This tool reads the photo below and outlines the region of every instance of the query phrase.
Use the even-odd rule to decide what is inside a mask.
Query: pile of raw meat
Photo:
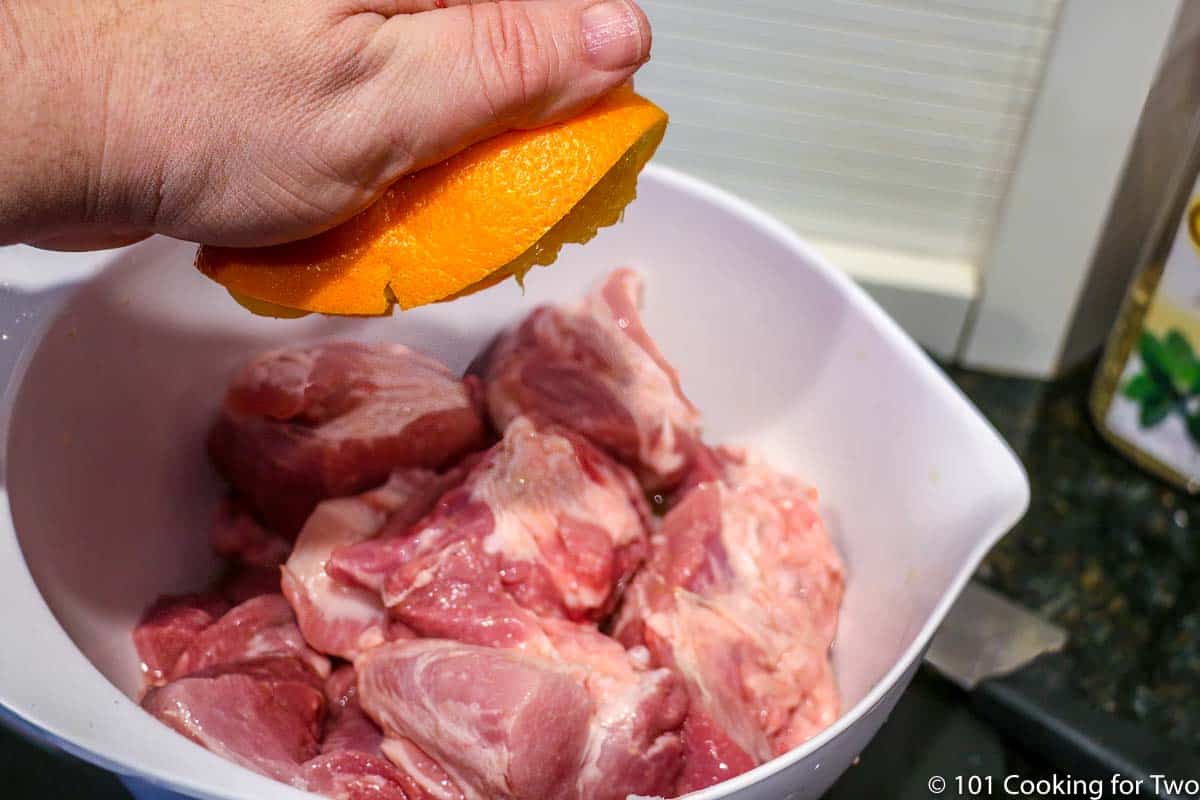
[[[542,307],[496,341],[466,379],[400,345],[331,344],[264,353],[236,375],[210,437],[210,455],[233,489],[212,531],[213,547],[230,561],[225,579],[211,593],[162,599],[149,609],[133,635],[149,682],[142,704],[151,714],[216,753],[286,783],[341,800],[450,800],[454,798],[593,800],[678,795],[723,781],[796,746],[829,725],[839,710],[829,659],[843,586],[843,568],[818,516],[813,489],[738,452],[701,443],[700,418],[638,316],[639,278],[622,269],[575,307]]]

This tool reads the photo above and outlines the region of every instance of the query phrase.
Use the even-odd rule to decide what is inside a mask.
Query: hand
[[[568,115],[629,78],[650,55],[649,21],[631,0],[244,0],[7,0],[0,11],[0,139],[0,244],[21,241],[65,249],[109,246],[154,233],[213,244],[244,246],[272,244],[315,234],[355,214],[401,175],[437,162],[472,143],[507,129],[535,127]]]

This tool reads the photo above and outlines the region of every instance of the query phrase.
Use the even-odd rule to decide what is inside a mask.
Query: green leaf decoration
[[[1167,351],[1174,357],[1182,358],[1194,362],[1196,358],[1194,351],[1184,334],[1177,329],[1170,329],[1164,339],[1164,345]]]
[[[1160,339],[1148,331],[1143,331],[1137,346],[1144,370],[1129,378],[1121,388],[1121,395],[1139,405],[1139,425],[1144,428],[1152,428],[1160,424],[1174,412],[1182,417],[1190,438],[1200,447],[1200,409],[1193,413],[1189,411],[1189,405],[1194,406],[1193,400],[1200,397],[1200,360],[1185,334],[1177,329],[1171,329]]]
[[[1156,394],[1161,394],[1161,390],[1151,377],[1145,373],[1139,373],[1129,380],[1122,389],[1122,394],[1129,399],[1136,401],[1143,401],[1151,397]]]
[[[1186,420],[1186,427],[1190,437],[1195,445],[1200,446],[1200,412],[1188,416]]]
[[[1166,418],[1174,406],[1170,398],[1164,394],[1160,394],[1142,401],[1139,422],[1142,428],[1151,428],[1157,426]]]
[[[1177,391],[1183,394],[1189,393],[1200,375],[1200,364],[1197,360],[1194,350],[1183,333],[1176,329],[1170,329],[1163,340],[1163,349],[1167,358],[1167,369]]]
[[[1165,388],[1174,388],[1170,368],[1171,358],[1164,343],[1149,332],[1143,332],[1140,339],[1139,350],[1146,372],[1156,383]]]

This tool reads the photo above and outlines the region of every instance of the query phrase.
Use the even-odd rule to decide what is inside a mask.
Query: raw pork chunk
[[[322,652],[350,660],[363,650],[405,633],[390,624],[378,592],[336,582],[326,573],[326,565],[334,550],[372,538],[385,528],[405,531],[430,509],[444,492],[463,479],[465,472],[457,469],[442,475],[421,468],[396,471],[384,486],[354,497],[329,499],[319,504],[307,520],[283,569],[282,588],[296,615],[301,630],[309,645]]]
[[[681,391],[677,374],[645,330],[639,314],[641,279],[632,270],[624,269],[616,271],[578,305],[539,308],[515,329],[501,336],[484,359],[485,392],[489,413],[498,428],[503,429],[519,416],[526,415],[574,429],[634,469],[647,489],[669,489],[683,476],[700,435],[700,415]]]
[[[593,626],[536,614],[509,595],[480,538],[463,538],[443,549],[389,611],[421,638],[389,644],[368,651],[356,660],[363,709],[385,730],[384,752],[412,775],[444,773],[413,766],[413,753],[427,754],[466,797],[622,798],[628,793],[657,794],[670,789],[680,766],[680,735],[687,699],[680,681],[667,669],[649,669],[644,648],[633,655]],[[544,731],[535,737],[521,726],[540,712]],[[437,677],[433,683],[422,683],[421,675]],[[458,738],[443,736],[450,729]]]
[[[253,598],[232,609],[211,625],[197,633],[176,661],[168,676],[174,680],[208,669],[223,667],[270,658],[292,658],[301,663],[322,679],[328,676],[330,669],[328,659],[312,650],[303,639],[294,615],[286,600],[278,593]]]
[[[644,647],[633,654],[589,624],[536,613],[514,595],[487,548],[487,534],[458,537],[421,561],[419,573],[403,590],[388,594],[391,615],[419,637],[369,649],[357,659],[361,706],[385,731],[384,753],[435,795],[447,782],[468,798],[568,798],[580,800],[614,800],[630,794],[656,795],[671,790],[682,762],[681,730],[688,699],[680,680],[668,669],[650,669]],[[411,542],[427,530],[419,527],[406,541]]]
[[[142,671],[149,684],[160,685],[166,681],[182,653],[187,650],[198,634],[219,619],[231,607],[224,599],[214,593],[161,598],[146,610],[133,635],[134,643],[141,662]]]
[[[249,600],[190,636],[171,669],[175,679],[149,691],[143,699],[143,707],[167,724],[218,755],[280,781],[339,800],[433,800],[419,784],[389,762],[380,749],[384,735],[359,707],[354,669],[346,666],[331,674],[328,661],[305,646],[286,602],[278,595],[266,595]],[[134,635],[139,645],[154,642],[160,658],[179,647],[180,632],[196,626],[213,601],[192,597],[158,603]],[[167,621],[175,622],[173,636],[162,636]]]
[[[314,686],[311,674],[296,668],[296,662],[287,659],[268,662],[278,673],[248,674],[236,671],[186,677],[150,691],[143,700],[143,707],[165,723],[217,754],[277,780],[291,781],[299,764],[317,755],[325,700],[318,684]]]
[[[141,705],[171,727],[214,752],[247,767],[280,780],[293,780],[300,764],[318,755],[326,703],[322,684],[330,669],[329,662],[304,644],[287,603],[280,595],[264,595],[237,606],[210,624],[192,633],[169,669],[170,682],[147,691]],[[182,619],[185,607],[208,611],[193,600],[183,600],[171,607],[160,603],[159,612],[148,615],[134,635],[138,644],[156,639],[150,632],[160,630],[164,613]],[[160,658],[168,651],[158,648]],[[170,639],[173,648],[180,643]]]
[[[234,379],[208,443],[212,459],[242,499],[268,528],[292,539],[317,503],[324,499],[358,493],[382,483],[394,469],[405,467],[440,468],[482,444],[485,434],[472,386],[455,378],[444,365],[397,344],[337,343],[269,352],[248,363]]]
[[[505,591],[533,612],[579,620],[600,620],[612,610],[621,589],[645,557],[649,516],[646,502],[632,475],[579,436],[559,428],[539,428],[524,417],[510,423],[502,440],[470,470],[464,483],[441,499],[433,512],[413,528],[335,551],[326,570],[336,579],[379,592],[388,608],[399,605],[412,590],[428,584],[428,576],[462,541],[477,542],[477,558],[500,579]]]
[[[265,528],[235,498],[227,498],[220,506],[210,534],[210,540],[214,553],[230,560],[237,565],[253,568],[276,568],[286,560],[292,547],[290,539]]]
[[[794,479],[726,451],[721,454],[723,477],[701,483],[665,516],[648,565],[629,588],[614,634],[628,646],[646,645],[656,665],[674,668],[686,681],[692,705],[685,731],[686,763],[677,790],[682,793],[717,783],[798,745],[830,724],[839,712],[829,656],[843,587],[843,567],[817,513],[815,492]]]
[[[326,683],[325,690],[329,710],[319,755],[304,763],[292,781],[295,786],[339,800],[423,800],[428,796],[417,783],[390,763],[380,749],[383,738],[381,731],[363,712],[358,704],[356,675],[353,667],[347,666],[334,672]]]
[[[686,696],[671,672],[640,668],[618,644],[586,627],[556,620],[551,626],[566,626],[551,637],[535,634],[529,650],[491,648],[438,639],[419,639],[395,642],[369,651],[357,661],[362,706],[385,730],[384,753],[415,776],[423,773],[412,767],[414,753],[432,758],[440,769],[433,770],[430,791],[445,790],[447,779],[460,797],[493,800],[623,800],[628,794],[657,795],[670,790],[679,767],[681,747],[678,731],[686,711]],[[544,651],[547,640],[556,644]]]
[[[298,788],[338,800],[448,800],[444,797],[429,794],[382,756],[373,756],[361,752],[342,750],[320,755],[304,763],[291,782]]]
[[[358,700],[357,678],[354,666],[346,665],[334,671],[324,685],[329,711],[321,747],[323,754],[347,750],[373,755],[381,755],[382,732],[363,712]]]

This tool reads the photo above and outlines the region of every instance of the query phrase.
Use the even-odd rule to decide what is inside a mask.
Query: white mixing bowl
[[[9,291],[9,332],[36,327],[8,384],[2,419],[4,484],[0,504],[0,703],[29,730],[121,775],[143,797],[163,797],[163,789],[210,800],[308,797],[211,754],[144,713],[135,702],[141,681],[129,633],[145,606],[160,593],[202,588],[218,566],[209,552],[207,526],[222,488],[205,459],[203,440],[233,366],[262,347],[325,338],[395,340],[429,352],[461,371],[491,336],[541,302],[575,299],[610,268],[629,264],[645,273],[647,326],[679,369],[689,396],[705,414],[709,441],[752,444],[819,487],[826,520],[848,566],[848,585],[833,657],[845,712],[834,725],[804,746],[694,797],[763,800],[817,798],[844,771],[889,715],[948,608],[988,548],[1018,520],[1028,503],[1028,484],[1020,464],[990,426],[900,329],[857,287],[773,218],[701,182],[657,166],[647,171],[623,224],[603,231],[589,246],[567,248],[555,268],[532,272],[525,295],[512,283],[460,301],[373,320],[310,318],[286,322],[252,317],[192,268],[193,246],[158,238],[114,254],[109,265],[53,303],[26,303]],[[0,280],[29,272],[25,250],[0,253]],[[70,263],[46,256],[38,269]]]

